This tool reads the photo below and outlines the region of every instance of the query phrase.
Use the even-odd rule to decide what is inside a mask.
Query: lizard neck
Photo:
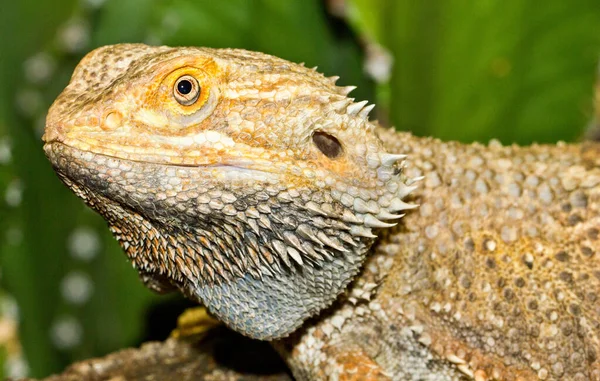
[[[308,318],[331,305],[358,273],[375,238],[344,235],[352,224],[324,215],[307,217],[305,207],[299,200],[286,203],[284,208],[277,208],[272,201],[268,220],[249,223],[255,227],[248,229],[248,222],[220,215],[213,210],[205,217],[187,216],[185,211],[189,209],[196,212],[202,208],[197,205],[187,206],[174,215],[171,208],[156,202],[154,208],[143,208],[143,213],[134,210],[112,193],[110,200],[102,191],[92,190],[84,182],[76,183],[69,180],[72,175],[60,177],[83,200],[107,220],[112,232],[138,271],[142,280],[154,291],[163,292],[177,288],[190,298],[203,304],[219,319],[234,330],[253,338],[267,340],[285,337],[296,329]],[[317,240],[321,244],[310,246],[289,231],[301,232],[306,238]],[[295,252],[301,250],[306,251],[301,258]],[[73,171],[83,167],[74,164]],[[255,203],[247,198],[245,203]]]
[[[359,271],[373,239],[359,240],[352,249],[334,251],[317,262],[300,264],[290,257],[276,257],[268,254],[277,251],[272,240],[267,241],[252,237],[237,224],[206,226],[201,227],[182,224],[155,224],[148,220],[140,221],[140,216],[133,216],[122,210],[113,209],[106,217],[111,225],[113,232],[140,273],[141,277],[155,289],[157,280],[168,279],[188,297],[203,304],[217,317],[234,330],[251,337],[264,340],[269,340],[286,336],[300,326],[307,317],[315,315],[332,303]],[[139,236],[153,237],[152,241],[132,239]],[[220,241],[214,238],[221,234],[229,239]],[[254,245],[248,242],[260,242]],[[158,289],[166,289],[164,285]]]

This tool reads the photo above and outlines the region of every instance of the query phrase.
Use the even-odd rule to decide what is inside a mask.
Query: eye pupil
[[[180,104],[184,106],[189,106],[193,104],[197,101],[200,96],[201,91],[201,87],[197,79],[192,76],[188,75],[184,75],[178,79],[173,86],[173,95],[176,100]]]
[[[191,82],[188,80],[182,80],[177,84],[177,88],[180,94],[186,95],[189,94],[192,90],[193,86]]]
[[[343,150],[342,146],[338,139],[331,135],[321,131],[316,131],[312,137],[313,141],[318,149],[326,156],[331,159],[334,159],[338,157],[342,154]]]

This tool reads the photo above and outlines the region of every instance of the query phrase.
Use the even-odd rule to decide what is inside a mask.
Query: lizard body
[[[50,109],[44,139],[45,151],[61,179],[105,219],[146,284],[157,291],[179,290],[203,304],[230,327],[250,337],[272,340],[298,379],[499,380],[559,379],[600,380],[599,340],[600,308],[597,299],[600,288],[599,244],[600,148],[597,144],[512,146],[448,143],[387,130],[368,120],[369,106],[346,97],[349,91],[313,70],[267,55],[239,50],[115,45],[95,50],[80,62],[69,85]]]

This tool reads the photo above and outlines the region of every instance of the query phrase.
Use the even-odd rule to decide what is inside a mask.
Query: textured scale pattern
[[[98,49],[84,58],[48,114],[44,149],[62,181],[105,218],[144,282],[159,293],[177,289],[205,305],[231,328],[254,338],[272,340],[298,380],[600,380],[600,305],[597,299],[600,292],[600,146],[594,143],[502,147],[499,143],[465,145],[393,132],[367,120],[372,107],[347,97],[352,87],[343,88],[313,70],[267,55],[239,50],[116,45]],[[173,84],[184,75],[197,79],[201,91],[193,104],[181,105],[173,95]]]
[[[107,219],[113,232],[146,283],[155,290],[166,291],[175,287],[202,304],[232,328],[254,338],[271,339],[286,336],[311,316],[328,306],[356,275],[375,237],[371,229],[392,226],[398,211],[412,207],[401,200],[412,190],[397,164],[405,156],[388,154],[373,133],[374,127],[366,117],[371,108],[346,97],[347,89],[334,86],[334,81],[306,68],[257,53],[233,50],[149,48],[134,44],[99,49],[89,54],[76,69],[70,84],[51,108],[45,137],[47,153],[65,182]],[[179,104],[174,96],[179,78],[194,78],[202,89],[195,104]],[[333,157],[313,143],[315,135],[333,141],[363,141],[360,145],[344,144]]]
[[[509,374],[514,378],[535,375],[542,379],[598,379],[600,372],[598,358],[600,323],[600,305],[597,300],[600,289],[600,243],[597,236],[600,223],[600,151],[597,144],[518,147],[502,147],[497,144],[464,146],[450,143],[439,146],[434,155],[411,144],[410,139],[398,140],[392,149],[400,149],[414,157],[415,164],[407,163],[409,173],[425,175],[423,196],[432,201],[423,204],[418,213],[405,221],[406,233],[394,236],[402,254],[392,271],[396,276],[381,291],[381,297],[391,312],[401,310],[427,327],[421,336],[441,353],[452,354],[470,361],[469,368],[489,376]],[[419,247],[411,254],[401,247]],[[461,167],[452,166],[463,157]],[[421,224],[411,223],[417,217]]]

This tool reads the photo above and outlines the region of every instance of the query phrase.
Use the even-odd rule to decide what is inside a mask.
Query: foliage
[[[570,140],[579,137],[591,112],[592,90],[600,44],[596,26],[600,24],[600,9],[594,0],[547,0],[542,4],[532,1],[502,0],[428,2],[405,0],[347,0],[347,21],[333,16],[320,0],[231,0],[224,2],[188,0],[58,0],[47,2],[2,0],[0,7],[0,129],[0,259],[2,287],[16,299],[19,309],[20,337],[31,375],[42,376],[58,371],[73,360],[98,355],[139,342],[143,338],[149,307],[165,297],[154,296],[143,287],[103,223],[58,181],[40,147],[45,111],[66,83],[81,55],[95,47],[115,42],[147,42],[155,44],[236,47],[258,50],[316,67],[327,75],[341,75],[340,85],[359,85],[353,96],[378,102],[377,116],[416,133],[470,141],[498,137],[507,142]],[[375,42],[387,48],[394,59],[390,79],[376,85],[363,70],[364,59],[386,62],[372,53]],[[329,6],[345,2],[329,0]],[[11,298],[2,293],[0,299]]]
[[[391,119],[399,129],[414,131],[419,134],[468,141],[498,138],[507,143],[553,142],[560,139],[571,141],[581,136],[582,129],[592,114],[592,94],[599,53],[600,37],[596,27],[600,24],[600,8],[597,0],[551,1],[489,0],[468,2],[457,0],[440,1],[352,0],[348,17],[356,28],[365,32],[368,38],[385,46],[390,50],[395,60],[390,81]]]

